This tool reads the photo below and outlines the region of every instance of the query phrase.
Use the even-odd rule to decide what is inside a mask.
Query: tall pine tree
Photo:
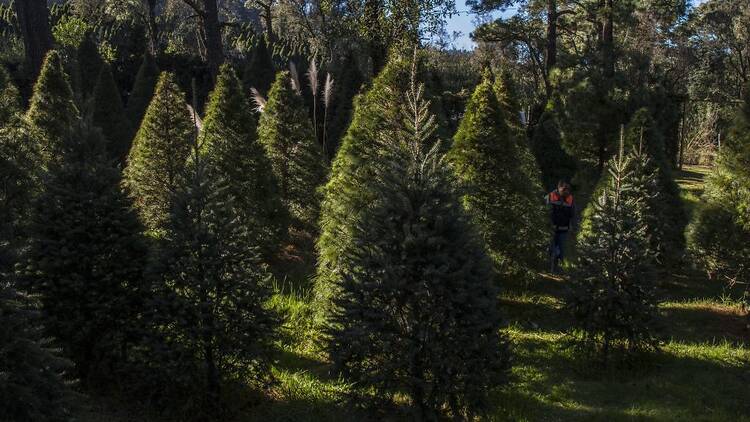
[[[742,283],[746,286],[745,295],[746,303],[750,304],[750,268],[750,190],[750,86],[745,91],[744,103],[737,113],[733,125],[720,150],[717,165],[707,182],[704,193],[688,230],[689,246],[696,259],[703,264],[710,275],[727,281],[731,284]]]
[[[123,163],[129,151],[132,138],[132,132],[131,125],[125,114],[124,107],[109,64],[103,63],[93,92],[92,107],[91,111],[93,124],[101,129],[107,140],[107,155]]]
[[[160,77],[155,93],[133,143],[124,173],[124,184],[132,197],[144,223],[148,229],[157,230],[164,226],[171,206],[170,198],[175,189],[196,135],[196,129],[186,105],[185,95],[180,89],[174,74],[165,72]]]
[[[63,68],[62,59],[58,51],[50,51],[46,57],[39,76],[35,84],[30,104],[25,116],[27,121],[34,130],[38,132],[37,136],[40,153],[45,163],[58,156],[60,146],[70,134],[79,119],[79,111],[75,104],[74,97]]]
[[[269,357],[278,321],[276,315],[265,306],[270,294],[270,276],[261,262],[259,252],[252,247],[254,234],[242,223],[234,197],[227,188],[228,184],[209,162],[194,154],[171,200],[173,205],[153,270],[161,278],[156,289],[157,327],[164,343],[156,349],[158,359],[175,360],[167,366],[180,365],[180,373],[171,374],[174,383],[186,383],[196,394],[188,401],[199,405],[191,415],[197,419],[223,417],[227,404],[222,400],[222,391],[230,381],[243,385],[251,381],[263,382],[268,376]]]
[[[497,99],[489,76],[485,75],[484,80],[479,84],[467,105],[466,111],[454,139],[448,158],[466,191],[462,201],[479,228],[498,270],[503,274],[529,274],[544,261],[543,256],[547,239],[547,226],[538,181],[531,178],[523,164],[523,153],[503,118],[504,114]]]
[[[289,72],[284,71],[278,73],[275,81],[270,90],[267,103],[260,118],[258,132],[260,141],[264,145],[269,156],[274,173],[278,181],[281,198],[297,225],[310,232],[316,232],[320,201],[317,189],[324,183],[326,175],[325,161],[320,145],[317,141],[303,99],[295,89]]]
[[[100,132],[78,127],[74,135],[66,139],[60,159],[51,164],[43,180],[43,191],[35,201],[29,231],[29,247],[24,253],[20,273],[24,287],[40,296],[45,316],[44,322],[48,332],[58,338],[84,378],[92,374],[96,365],[124,359],[121,354],[132,340],[134,328],[138,325],[146,292],[143,285],[142,266],[146,258],[145,244],[141,236],[143,229],[129,199],[120,189],[120,172],[105,159],[104,140]]]
[[[159,70],[153,57],[147,52],[143,55],[143,60],[137,72],[134,84],[128,97],[126,110],[128,119],[135,128],[139,127],[142,119],[151,100],[159,77]]]
[[[225,64],[221,68],[214,90],[210,96],[200,138],[202,150],[227,184],[226,188],[228,193],[236,198],[237,212],[243,217],[243,223],[255,233],[257,240],[254,244],[259,245],[264,256],[268,258],[277,252],[286,228],[286,211],[281,202],[276,178],[271,170],[271,164],[262,145],[258,140],[256,120],[242,91],[242,87],[231,66]]]
[[[649,196],[653,190],[655,174],[650,170],[647,155],[635,153],[624,157],[621,150],[620,156],[609,161],[606,182],[595,195],[584,218],[584,223],[589,229],[580,233],[577,246],[579,259],[577,269],[572,278],[573,288],[567,300],[567,306],[574,316],[573,328],[580,337],[581,345],[590,352],[595,353],[606,363],[614,352],[622,352],[621,357],[633,357],[636,353],[658,349],[658,340],[656,336],[658,310],[655,295],[655,275],[653,261],[653,254],[650,250],[647,222],[652,211],[648,208]]]
[[[396,114],[390,129],[377,139],[376,148],[389,151],[372,179],[373,204],[365,210],[347,234],[353,237],[350,246],[340,254],[336,282],[338,291],[329,320],[329,353],[340,371],[364,390],[372,389],[380,398],[392,398],[396,392],[406,393],[412,401],[413,420],[439,420],[447,407],[455,418],[469,420],[487,406],[488,391],[501,382],[507,366],[508,350],[499,330],[501,324],[497,299],[498,292],[492,280],[491,265],[452,185],[452,177],[442,163],[434,133],[436,126],[420,90],[413,86],[402,107],[403,115]]]

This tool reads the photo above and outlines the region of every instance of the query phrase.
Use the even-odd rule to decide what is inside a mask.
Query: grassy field
[[[513,344],[514,362],[510,385],[492,393],[494,409],[488,420],[502,421],[750,421],[750,331],[745,317],[729,291],[688,266],[684,271],[666,276],[659,287],[662,318],[662,350],[630,367],[602,369],[571,347],[566,331],[570,321],[562,308],[562,299],[568,286],[564,278],[542,275],[539,281],[530,285],[505,285],[502,302],[507,321],[506,330]],[[239,421],[303,421],[408,420],[402,410],[392,408],[387,414],[367,415],[347,404],[349,387],[345,381],[331,377],[324,359],[316,350],[316,337],[310,322],[312,315],[309,291],[303,287],[291,288],[289,283],[281,283],[272,305],[286,316],[286,322],[274,371],[279,381],[268,400],[244,413]],[[691,209],[699,199],[707,168],[687,167],[678,177],[687,206]],[[136,417],[129,415],[122,405],[94,399],[94,407],[86,419],[114,422],[149,419],[141,413]]]

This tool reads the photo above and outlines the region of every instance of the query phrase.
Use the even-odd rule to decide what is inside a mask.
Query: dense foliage
[[[221,418],[229,404],[222,399],[222,392],[233,382],[242,385],[253,381],[264,382],[268,380],[269,355],[277,321],[275,314],[265,306],[270,294],[270,276],[263,265],[256,247],[256,238],[249,227],[245,226],[237,211],[236,199],[228,189],[221,172],[216,172],[211,163],[194,154],[171,198],[171,206],[163,238],[160,242],[152,270],[157,276],[156,296],[155,337],[160,341],[154,348],[154,362],[163,364],[156,370],[167,372],[173,383],[192,392],[190,405],[184,407],[192,419]]]
[[[130,150],[125,170],[123,183],[134,200],[143,221],[148,229],[157,230],[163,227],[170,208],[170,198],[178,183],[191,147],[195,143],[196,129],[186,104],[185,95],[179,87],[173,74],[165,72],[161,74],[153,97]]]
[[[691,249],[696,259],[700,261],[711,274],[727,281],[731,284],[740,283],[747,285],[750,274],[750,246],[747,241],[750,237],[750,220],[747,215],[750,208],[750,89],[746,89],[744,104],[737,112],[732,129],[721,149],[718,164],[709,179],[695,215],[688,231]],[[746,288],[746,302],[750,294]]]
[[[465,186],[464,205],[479,228],[492,258],[500,272],[504,274],[523,274],[539,267],[545,250],[547,226],[538,179],[533,181],[524,166],[524,153],[505,121],[505,114],[494,92],[491,79],[487,75],[476,89],[469,102],[448,156],[449,160],[459,179]]]
[[[30,242],[18,270],[24,287],[39,296],[44,313],[43,321],[48,334],[57,337],[83,378],[105,375],[114,361],[124,361],[127,348],[138,326],[146,293],[142,271],[146,256],[145,244],[141,238],[142,228],[128,198],[119,188],[120,174],[106,158],[103,138],[98,132],[80,128],[65,140],[59,159],[52,163],[43,178],[43,190],[34,203],[29,231]]]
[[[110,67],[107,63],[103,63],[96,84],[93,90],[91,105],[92,123],[100,128],[105,135],[107,142],[106,148],[109,156],[121,163],[125,160],[130,150],[133,133],[130,122],[127,118],[123,104]]]
[[[277,179],[271,169],[271,163],[257,135],[257,123],[246,98],[243,94],[241,84],[230,66],[223,65],[213,91],[210,97],[200,137],[201,149],[210,160],[226,185],[227,194],[236,198],[235,203],[246,227],[252,230],[264,255],[269,258],[278,250],[285,233],[287,216],[280,197]]]
[[[47,54],[38,79],[37,79],[26,115],[26,121],[38,132],[35,136],[44,161],[48,162],[57,158],[61,144],[70,134],[79,119],[79,111],[75,104],[74,97],[63,68],[62,58],[58,52],[52,51]]]
[[[317,222],[320,208],[319,203],[318,187],[324,183],[327,171],[321,147],[316,138],[306,107],[290,73],[285,71],[278,73],[269,93],[267,103],[260,118],[258,133],[260,142],[264,145],[270,159],[272,168],[278,182],[281,199],[298,227],[311,232],[317,232]]]
[[[577,270],[572,276],[573,286],[567,305],[574,317],[573,329],[579,331],[581,343],[589,352],[596,353],[606,362],[616,352],[623,352],[625,357],[631,357],[637,353],[658,348],[658,340],[656,336],[657,304],[655,298],[655,279],[653,255],[649,248],[647,220],[652,216],[653,211],[647,206],[654,177],[646,156],[638,153],[625,156],[620,156],[609,161],[605,186],[592,199],[583,224],[589,229],[578,237],[578,254],[579,258]]]
[[[420,89],[413,86],[402,105],[403,115],[388,122],[386,131],[375,146],[390,152],[373,175],[372,188],[374,205],[366,209],[352,227],[352,243],[341,255],[333,310],[328,319],[331,329],[328,349],[337,367],[364,389],[372,387],[378,396],[388,398],[398,391],[406,392],[411,400],[414,420],[437,420],[447,405],[454,417],[468,419],[486,408],[488,391],[502,382],[508,359],[507,349],[499,332],[500,318],[490,264],[452,185],[452,176],[442,164],[434,134],[436,126]]]

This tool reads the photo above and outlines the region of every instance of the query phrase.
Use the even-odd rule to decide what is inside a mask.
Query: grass
[[[750,402],[748,394],[750,383],[750,331],[743,311],[723,286],[705,279],[700,272],[687,268],[679,274],[672,274],[662,281],[660,288],[663,342],[660,352],[646,357],[635,366],[603,369],[573,348],[566,332],[569,322],[562,300],[567,288],[565,278],[543,275],[534,284],[506,285],[500,302],[508,322],[505,330],[512,342],[514,359],[510,385],[492,392],[493,410],[486,420],[498,421],[750,421]],[[278,345],[278,355],[273,371],[278,381],[265,401],[241,414],[237,421],[303,421],[408,420],[398,414],[370,416],[348,404],[351,387],[346,381],[333,376],[317,341],[319,337],[311,323],[313,315],[312,303],[306,271],[296,271],[295,279],[280,284],[270,305],[284,315],[286,321]],[[707,169],[703,167],[687,167],[677,175],[687,206],[691,209],[699,198]],[[102,417],[83,420],[107,420],[114,422],[149,419],[143,417],[130,419],[120,406],[97,401],[95,413]]]

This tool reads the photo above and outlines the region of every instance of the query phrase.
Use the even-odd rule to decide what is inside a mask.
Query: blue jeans
[[[553,250],[560,261],[564,261],[564,247],[568,232],[566,231],[555,231],[553,240],[552,244]]]

